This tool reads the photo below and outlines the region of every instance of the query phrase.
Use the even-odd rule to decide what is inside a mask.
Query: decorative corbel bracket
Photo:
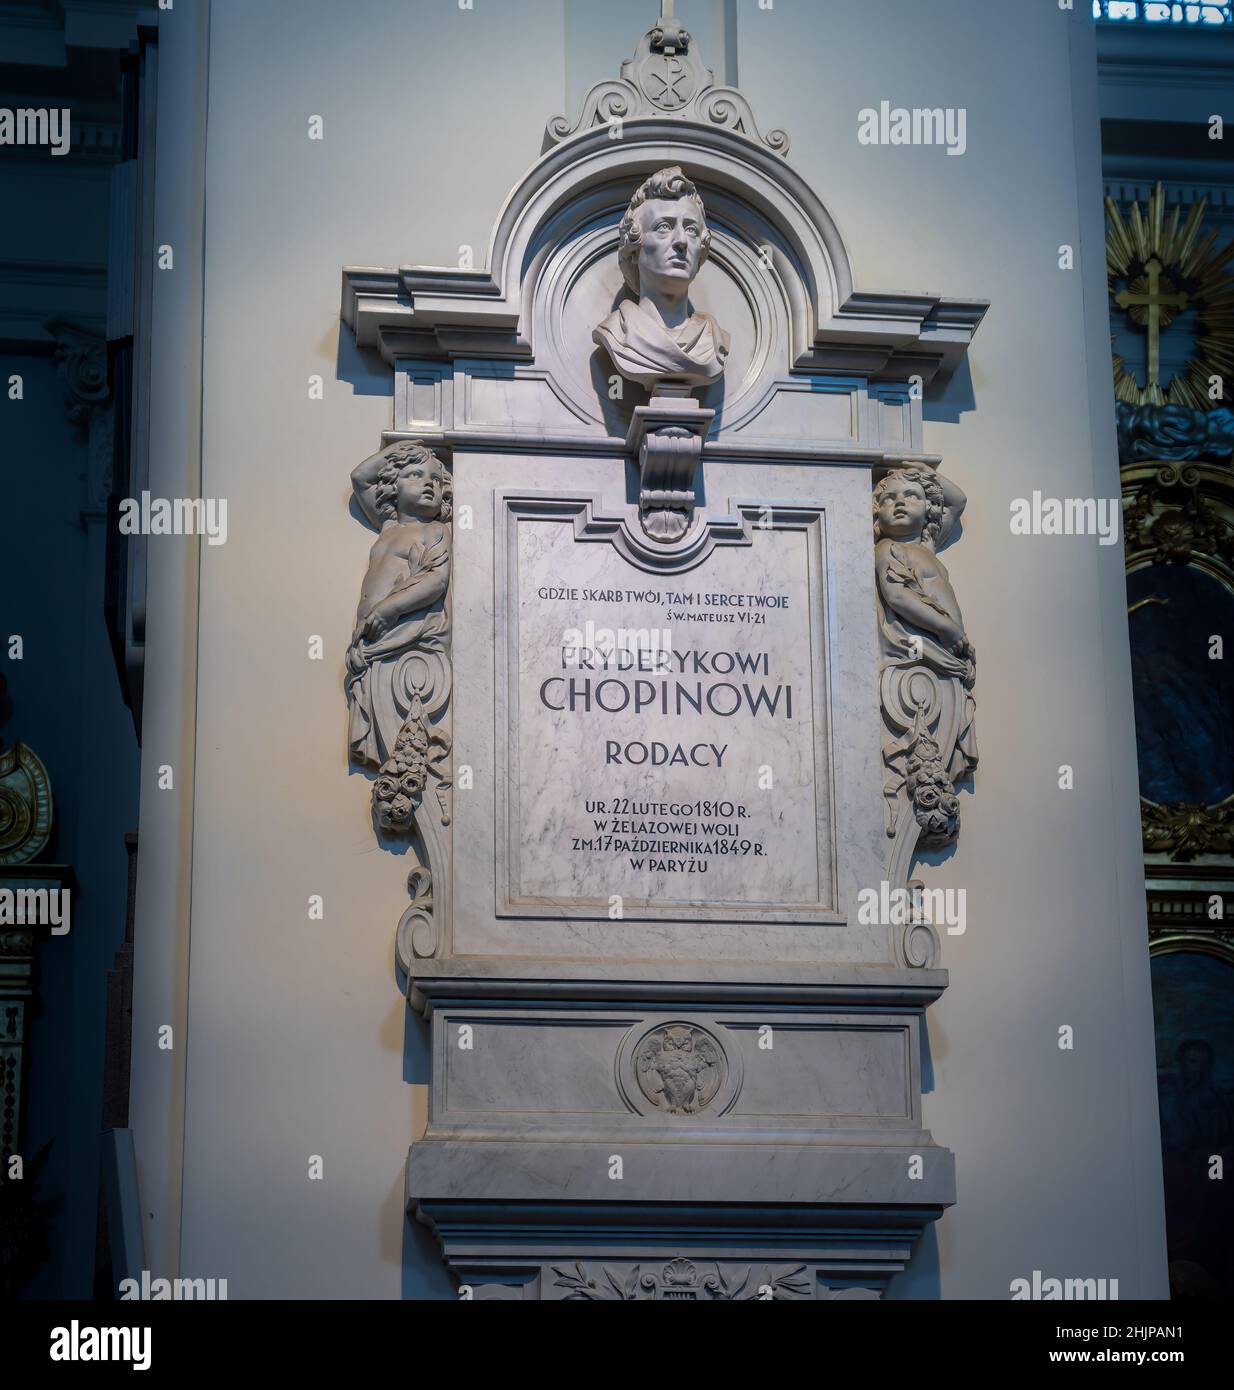
[[[627,438],[627,448],[638,456],[640,480],[639,508],[642,527],[650,538],[666,544],[679,540],[690,527],[695,505],[694,478],[705,439],[715,414],[714,409],[703,407],[687,394],[674,395],[672,387],[663,386],[647,405],[636,407]]]

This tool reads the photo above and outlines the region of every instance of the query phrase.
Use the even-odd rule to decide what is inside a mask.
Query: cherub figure
[[[924,468],[910,467],[887,474],[874,489],[875,566],[879,592],[884,604],[883,628],[885,655],[921,660],[928,642],[933,666],[972,685],[975,672],[975,652],[965,633],[962,615],[945,567],[934,550],[950,534],[967,500],[959,489]]]
[[[419,441],[400,441],[365,460],[350,475],[361,511],[380,531],[371,549],[347,659],[346,690],[350,708],[349,747],[353,761],[380,769],[373,800],[383,829],[408,830],[429,775],[437,781],[443,820],[448,818],[444,764],[449,752],[449,739],[429,722],[448,699],[451,622],[450,593],[452,484],[441,460]]]
[[[946,569],[935,553],[953,529],[967,501],[959,487],[924,467],[906,467],[887,474],[873,489],[876,580],[880,599],[880,626],[883,673],[923,668],[934,674],[939,692],[938,711],[929,723],[918,690],[898,675],[884,691],[885,709],[888,689],[897,691],[895,714],[884,743],[889,834],[896,833],[899,792],[905,788],[927,847],[948,843],[958,831],[959,807],[953,784],[977,764],[972,688],[975,678],[975,651],[965,632],[962,614]],[[944,718],[942,712],[948,706],[954,713]]]

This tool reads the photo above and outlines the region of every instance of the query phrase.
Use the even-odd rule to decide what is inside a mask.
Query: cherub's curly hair
[[[921,539],[932,546],[941,532],[946,497],[941,486],[930,470],[914,467],[910,467],[892,471],[883,477],[874,488],[873,498],[874,540],[878,541],[881,537],[878,513],[888,483],[893,479],[915,482],[922,487],[927,505],[926,515]]]
[[[442,501],[438,519],[444,522],[451,518],[453,493],[452,480],[442,461],[426,446],[418,441],[399,441],[384,451],[385,463],[379,473],[374,495],[374,503],[379,514],[385,519],[397,516],[396,498],[397,482],[410,463],[435,464],[442,478]]]
[[[705,211],[702,200],[694,183],[685,175],[679,166],[671,166],[658,171],[645,180],[634,193],[620,224],[618,253],[619,263],[624,279],[633,293],[640,294],[638,256],[642,233],[636,213],[639,207],[648,200],[690,197],[697,202],[701,216],[705,218]],[[713,237],[709,230],[704,230],[701,240],[700,268],[707,258]]]

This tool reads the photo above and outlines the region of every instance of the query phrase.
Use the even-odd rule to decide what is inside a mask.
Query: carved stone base
[[[926,1145],[937,1180],[919,1183],[934,1202],[905,1202],[909,1153],[863,1147],[718,1146],[710,1153],[691,1144],[625,1146],[639,1171],[611,1184],[610,1200],[567,1201],[563,1196],[594,1169],[606,1174],[619,1147],[613,1144],[437,1144],[421,1142],[411,1148],[408,1163],[408,1213],[435,1231],[449,1270],[479,1298],[630,1300],[677,1297],[701,1299],[880,1297],[892,1276],[906,1267],[920,1233],[955,1199],[950,1153]],[[777,1170],[791,1170],[808,1200],[778,1203],[758,1200],[757,1194],[775,1185]],[[525,1186],[527,1178],[559,1194],[559,1201],[511,1201],[503,1195],[509,1185]],[[457,1195],[430,1197],[451,1187]],[[634,1200],[616,1199],[623,1187]]]
[[[500,977],[473,961],[445,959],[417,968],[410,1002],[431,1020],[434,1077],[427,1133],[408,1152],[407,1212],[436,1232],[448,1267],[476,1298],[597,1300],[877,1297],[908,1260],[919,1234],[954,1201],[954,1160],[921,1125],[918,1053],[920,1016],[946,983],[942,972],[870,967],[843,976],[810,966],[753,968],[705,982],[677,979],[679,971],[525,961]]]

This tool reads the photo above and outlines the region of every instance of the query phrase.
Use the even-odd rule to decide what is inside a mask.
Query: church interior
[[[190,1021],[194,987],[255,969],[281,1027],[290,1027],[307,966],[290,962],[282,979],[188,936],[142,939],[154,931],[143,873],[177,880],[168,891],[199,893],[203,865],[229,865],[244,880],[259,921],[278,912],[269,845],[247,852],[248,800],[231,829],[217,802],[176,798],[181,762],[195,756],[199,769],[227,742],[258,761],[269,748],[247,726],[242,704],[253,708],[278,698],[254,677],[237,635],[231,692],[212,696],[219,714],[195,720],[180,713],[188,687],[204,689],[216,647],[226,661],[225,628],[218,627],[201,657],[202,675],[169,675],[157,652],[169,639],[193,645],[199,562],[202,585],[212,557],[205,539],[169,619],[156,617],[158,550],[175,544],[171,536],[147,540],[124,523],[127,500],[150,494],[158,463],[152,441],[169,393],[181,392],[194,439],[221,429],[193,394],[201,391],[203,355],[212,351],[208,333],[172,365],[166,297],[195,291],[188,264],[229,255],[239,287],[228,291],[259,303],[270,265],[296,249],[275,244],[223,249],[232,222],[213,246],[160,214],[156,149],[181,146],[201,152],[201,178],[222,178],[216,125],[241,87],[251,93],[266,51],[256,45],[246,60],[235,37],[247,22],[235,0],[183,0],[157,7],[152,0],[34,0],[0,7],[0,115],[30,108],[72,113],[68,149],[0,140],[0,889],[67,891],[72,928],[0,919],[0,1287],[5,1299],[116,1302],[121,1278],[145,1269],[168,1276],[231,1273],[232,1297],[245,1296],[244,1261],[250,1261],[252,1297],[287,1296],[292,1275],[262,1273],[262,1256],[244,1251],[233,1270],[158,1269],[145,1219],[148,1182],[173,1210],[181,1187],[191,1195],[193,1142],[171,1141],[158,1176],[144,1147],[138,1108],[160,1107],[164,1129],[193,1135],[192,1087],[215,1104],[212,1088],[235,1080],[207,1078],[200,1036],[227,1033],[237,1006],[201,997],[184,1083],[156,1070],[162,1062],[152,1038],[158,1013],[142,1012],[143,951],[158,968],[182,973]],[[1100,130],[1100,177],[1077,162],[1083,182],[1074,195],[1105,237],[1102,251],[1046,226],[1048,243],[1077,240],[1087,292],[1104,298],[1108,353],[1085,360],[1105,395],[1093,404],[1093,438],[1077,448],[1110,448],[1115,438],[1121,491],[1117,552],[1125,569],[1126,666],[1134,715],[1138,805],[1132,797],[1115,812],[1138,825],[1138,969],[1150,975],[1155,1072],[1128,1061],[1126,1074],[1107,1078],[1117,1090],[1133,1071],[1154,1089],[1160,1181],[1136,1200],[1164,1217],[1165,1252],[1146,1239],[1144,1287],[1173,1305],[1234,1298],[1234,1173],[1220,1180],[1223,1162],[1234,1162],[1234,5],[1218,1],[1078,0],[1060,22],[1084,27],[1096,74],[1080,74],[1092,84]],[[583,91],[613,71],[648,25],[681,22],[704,39],[707,62],[733,86],[775,115],[775,83],[763,77],[784,60],[758,27],[794,9],[789,0],[679,0],[657,16],[658,0],[606,8],[588,0],[526,0],[524,23],[565,43],[565,76],[526,69],[541,120],[564,108],[572,119]],[[389,407],[389,367],[363,342],[363,315],[384,291],[377,271],[346,271],[357,306],[354,325],[315,319],[320,345],[338,375],[325,372],[327,393],[344,385],[373,419]],[[408,1231],[398,1178],[371,1198],[374,1235],[394,1298],[451,1298],[444,1273],[415,1273],[436,1261],[422,1229]],[[1000,387],[983,366],[981,345],[999,329],[999,284],[976,286],[992,306],[942,404],[924,403],[924,447],[981,416],[983,395]],[[1006,1282],[975,1295],[971,1284],[948,1284],[950,1262],[963,1263],[970,1236],[947,1235],[949,1215],[923,1240],[916,1279],[896,1274],[887,1299],[1009,1298]],[[487,231],[458,211],[460,231],[448,220],[471,196],[469,180],[510,183],[504,171],[489,175],[484,152],[439,156],[442,228],[436,258],[443,264],[458,240],[475,242],[477,277]],[[354,0],[346,51],[337,60],[363,73],[389,24],[404,25],[400,32],[411,43],[429,0]],[[998,46],[1003,0],[931,0],[929,21],[980,66],[986,45]],[[168,94],[193,83],[174,67],[169,27],[197,23],[213,67],[209,101],[186,98],[179,117]],[[666,369],[644,365],[651,350],[616,309],[594,339],[629,380],[654,384]],[[321,427],[322,452],[333,451],[329,506],[346,507],[372,440],[345,441],[337,424]],[[260,813],[269,822],[292,816],[305,843],[319,845],[295,780],[272,772]],[[303,459],[286,460],[282,491],[253,487],[297,530],[316,495],[311,479],[295,484]],[[396,995],[383,1010],[393,1049],[392,1081],[425,1080],[424,1043],[405,1041]],[[247,371],[268,380],[273,411],[280,380],[304,375],[292,343],[285,362],[251,356],[242,333],[228,348]],[[327,108],[311,88],[272,85],[262,109],[271,122],[287,121]],[[323,302],[336,295],[339,266],[367,253],[324,233],[320,250]],[[431,744],[404,736],[372,756],[398,775],[435,757]],[[431,454],[416,483],[436,497],[432,517],[449,518],[446,471]],[[696,1274],[679,1263],[656,1275],[655,1296],[695,1297]],[[1027,199],[1013,211],[1025,241],[1003,248],[1009,280],[1028,250],[1036,212]],[[930,1038],[922,1090],[972,1034]],[[690,384],[705,385],[719,374],[728,336],[706,317],[709,358]],[[722,743],[680,741],[700,777],[723,767]],[[817,157],[825,170],[832,130],[792,128],[804,161]],[[326,144],[353,141],[359,150],[371,136],[338,111],[326,117]],[[372,503],[371,520],[382,526],[380,457],[345,522]],[[1078,645],[1059,655],[1078,689],[1102,678],[1090,667],[1091,655]],[[256,185],[290,175],[235,172],[236,208],[257,206]],[[413,418],[419,401],[442,393],[434,368],[403,383]],[[429,41],[406,59],[415,73],[402,96],[417,105],[417,85],[435,64]],[[994,508],[980,493],[971,471],[963,478],[969,493],[979,492],[964,525],[989,529]],[[705,194],[717,226],[738,225],[716,178]],[[332,1099],[345,1109],[349,1081],[328,1062],[317,1068]],[[358,182],[323,186],[323,202],[356,203],[368,197]],[[1001,736],[999,712],[982,704],[981,669],[975,689],[992,755]],[[897,219],[916,242],[928,237],[928,216],[905,205]],[[229,538],[221,553],[257,524],[233,496]],[[1032,609],[1036,600],[1002,589],[1000,623]],[[963,148],[912,153],[930,155],[942,189]],[[957,1215],[962,1213],[973,1166],[957,1141]],[[675,542],[688,523],[679,510],[662,512],[660,541]],[[594,46],[609,55],[600,67],[568,45],[604,27]],[[981,803],[982,766],[974,774],[970,825],[999,811]],[[895,84],[879,83],[877,56],[868,59],[872,113]],[[1019,848],[1039,873],[1051,876],[1050,855],[1026,840]],[[261,592],[231,592],[236,614],[266,606]],[[1048,371],[1035,343],[1024,347],[1025,379]],[[658,479],[667,507],[682,507],[679,475]],[[425,272],[414,294],[442,294],[447,272]],[[386,802],[379,831],[408,818],[407,803]],[[652,742],[626,742],[618,763],[649,759]],[[289,1132],[300,1122],[278,1089],[263,1091],[265,1108],[287,1107]],[[332,732],[340,720],[340,687],[321,697]],[[434,260],[413,246],[386,255],[387,264]],[[964,870],[964,838],[949,866],[944,855],[926,861],[945,872]],[[1106,641],[1119,642],[1123,617],[1105,610]],[[933,97],[926,79],[901,95],[906,105]],[[268,569],[294,564],[297,547],[272,551]],[[961,600],[987,581],[971,560]],[[353,828],[353,853],[370,852],[362,817]],[[965,137],[970,151],[981,138],[974,101]],[[1105,971],[1114,992],[1123,968],[1116,959],[1091,968]],[[819,64],[863,60],[820,46]],[[592,1297],[584,1275],[568,1274],[568,1292]],[[897,283],[894,269],[864,274],[864,284]],[[695,362],[679,332],[668,344],[681,361]],[[949,958],[953,992],[963,977],[962,955]],[[326,636],[327,662],[344,659],[334,633]],[[304,22],[310,31],[330,7],[313,4]],[[481,26],[486,0],[457,22]],[[476,205],[497,212],[500,196],[487,189]],[[458,348],[458,362],[485,355],[483,345]],[[289,685],[309,681],[286,654]],[[447,634],[443,620],[428,647],[439,652]],[[538,148],[512,158],[511,169],[541,156]],[[386,629],[379,622],[360,629],[375,643]],[[688,438],[694,425],[661,406]],[[699,1032],[673,1046],[706,1049]],[[870,125],[881,140],[895,111]],[[349,1193],[349,1222],[366,1198]],[[899,0],[877,0],[899,22]],[[849,24],[864,6],[838,6]],[[921,1262],[936,1261],[943,1274],[921,1274]],[[374,950],[374,973],[386,969],[385,952]],[[631,1089],[630,1110],[652,1104]],[[319,760],[319,750],[300,746],[296,757]],[[368,730],[351,731],[353,755]],[[976,405],[951,403],[966,389]],[[534,1063],[555,1070],[563,1061],[541,1058]],[[351,1029],[345,1009],[332,1026]],[[193,124],[208,106],[210,119],[200,129]],[[357,1297],[349,1285],[331,1296]],[[508,0],[507,11],[524,7],[524,0]],[[587,682],[589,701],[602,677]],[[268,637],[282,641],[273,618]],[[204,1233],[198,1249],[211,1249]]]

